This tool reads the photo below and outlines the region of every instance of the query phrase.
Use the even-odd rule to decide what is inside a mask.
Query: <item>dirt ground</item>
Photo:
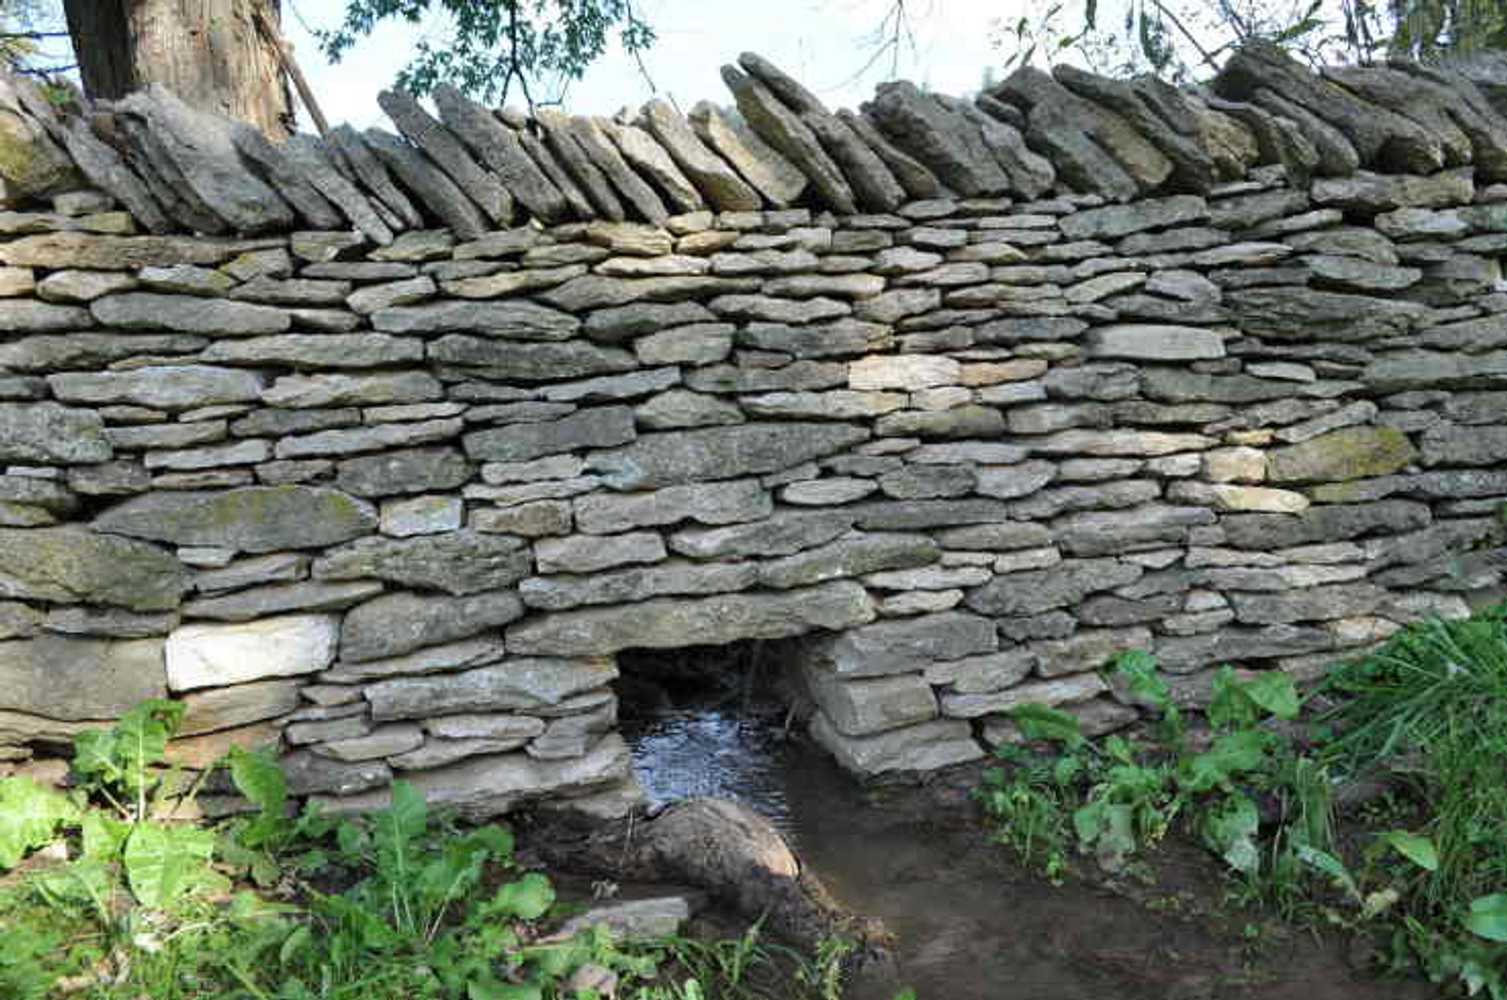
[[[1426,981],[1384,981],[1368,968],[1364,943],[1284,925],[1273,917],[1225,904],[1225,884],[1213,859],[1196,846],[1172,838],[1155,852],[1155,882],[1068,880],[1058,887],[1012,863],[1005,849],[990,844],[966,796],[974,781],[960,773],[947,786],[864,794],[847,781],[811,781],[811,800],[791,802],[800,856],[844,905],[885,922],[896,939],[893,965],[871,969],[850,988],[851,1000],[892,1000],[901,987],[913,987],[922,1000],[1141,1000],[1415,1000],[1439,995]]]

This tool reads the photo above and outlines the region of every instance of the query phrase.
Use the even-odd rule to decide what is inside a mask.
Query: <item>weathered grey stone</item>
[[[35,294],[48,303],[87,303],[106,295],[130,291],[137,286],[136,278],[117,272],[70,270],[54,272],[35,284]],[[11,294],[26,294],[33,291],[30,269],[6,269],[26,278],[17,286],[6,285],[17,289]]]
[[[1210,143],[1187,97],[1169,85],[1156,86],[1160,81],[1143,77],[1127,82],[1087,72],[1066,64],[1059,64],[1052,69],[1057,81],[1079,96],[1096,103],[1120,116],[1167,157],[1174,165],[1174,180],[1178,189],[1206,192],[1220,179],[1220,168],[1213,150],[1205,149]],[[1237,158],[1237,164],[1226,166],[1225,173],[1238,176],[1244,173]],[[1205,111],[1205,119],[1214,113]]]
[[[918,673],[849,681],[822,667],[810,667],[803,673],[813,696],[825,716],[840,733],[849,736],[862,736],[926,722],[938,715],[937,699],[926,680]]]
[[[1095,511],[1076,514],[1057,522],[1055,527],[1058,544],[1066,551],[1082,556],[1095,556],[1159,548],[1186,542],[1191,528],[1215,523],[1216,515],[1206,507],[1179,507],[1154,503],[1124,511]]]
[[[72,465],[106,462],[113,456],[113,450],[99,415],[92,410],[66,407],[53,403],[0,404],[0,460],[8,462]]]
[[[1031,644],[1031,650],[1036,659],[1036,672],[1043,677],[1049,678],[1101,669],[1118,653],[1135,649],[1150,651],[1154,645],[1150,629],[1138,627],[1121,629],[1087,629],[1068,639],[1039,641]],[[1097,602],[1114,598],[1097,598]]]
[[[699,211],[707,206],[700,192],[679,168],[667,150],[645,129],[631,125],[625,125],[603,118],[595,122],[613,141],[626,160],[652,181],[657,189],[665,194],[675,211],[683,213]]]
[[[560,798],[613,789],[631,777],[631,759],[626,744],[614,734],[600,740],[585,756],[561,760],[538,761],[525,754],[489,755],[469,758],[447,767],[407,772],[406,776],[435,808],[443,808],[470,822],[483,822],[547,796]],[[327,810],[346,812],[370,812],[388,807],[391,794],[384,789],[336,798],[317,797],[314,801]],[[341,767],[365,767],[361,764]]]
[[[169,553],[153,545],[102,536],[71,528],[0,529],[0,596],[63,603],[107,604],[139,611],[170,610],[177,608],[188,581],[183,565]]]
[[[272,457],[272,446],[266,441],[250,440],[198,448],[151,452],[146,455],[144,463],[147,469],[183,471],[203,469],[219,469],[240,465],[250,465],[266,461]]]
[[[577,530],[593,534],[609,534],[646,526],[668,525],[687,520],[706,525],[723,525],[766,518],[773,511],[769,495],[756,480],[736,480],[731,482],[671,486],[645,494],[588,496],[574,501]]]
[[[732,92],[740,112],[754,132],[801,170],[817,193],[838,213],[851,214],[857,211],[854,193],[839,167],[834,163],[798,112],[785,105],[761,80],[745,75],[735,67],[728,65],[721,70],[723,80]]]
[[[428,646],[438,645],[472,637],[507,624],[522,616],[524,609],[516,594],[510,591],[493,591],[460,597],[424,596],[404,593],[388,594],[358,606],[346,614],[341,631],[339,653],[342,662],[357,662],[394,657]]]
[[[169,635],[164,652],[168,686],[175,692],[223,686],[273,677],[294,676],[313,673],[326,668],[334,659],[338,619],[332,615],[285,615],[237,624],[192,624],[179,627]]]
[[[1220,520],[1227,544],[1236,548],[1268,550],[1311,544],[1343,541],[1373,534],[1403,532],[1426,527],[1433,521],[1427,505],[1404,500],[1384,500],[1373,503],[1316,505],[1296,515],[1266,514],[1229,515]]]
[[[941,555],[935,544],[927,536],[886,533],[851,533],[824,545],[761,564],[758,577],[762,585],[781,590],[885,570],[909,568],[935,562]]]
[[[402,755],[418,749],[424,742],[423,732],[417,725],[402,724],[376,727],[366,734],[328,740],[311,748],[316,755],[340,761],[353,763]]]
[[[529,134],[526,128],[519,136],[547,172],[552,163],[556,169],[551,175],[560,187],[559,175],[566,174],[573,179],[570,190],[565,189],[569,198],[573,192],[589,211],[582,211],[575,197],[570,198],[579,216],[586,217],[602,217],[619,223],[626,218],[625,209],[614,188],[581,141],[572,126],[571,118],[556,110],[535,109],[534,120],[543,132],[549,155],[541,157],[535,153],[535,147],[528,144]]]
[[[741,177],[776,208],[783,208],[796,200],[808,185],[807,177],[784,156],[765,142],[739,118],[703,100],[692,109],[689,120],[696,133],[705,144],[730,163]],[[719,205],[724,210],[740,210]],[[702,187],[708,187],[708,181],[702,180]]]
[[[249,552],[262,552],[333,545],[375,530],[377,513],[367,504],[336,490],[296,486],[250,487],[219,492],[165,492],[133,498],[102,513],[93,523],[96,531],[192,546],[209,546]]]
[[[0,642],[0,704],[4,709],[63,721],[106,720],[117,718],[146,699],[165,697],[167,692],[163,661],[163,641],[158,638],[119,641],[44,635],[35,638]],[[0,732],[9,727],[0,722]]]
[[[752,563],[716,564],[703,565],[676,560],[672,560],[659,565],[621,569],[576,576],[557,575],[525,579],[520,585],[520,594],[527,607],[550,611],[564,610],[585,605],[620,604],[642,601],[652,597],[675,595],[700,595],[745,590],[758,582],[758,568]]]
[[[1282,593],[1233,593],[1230,598],[1239,622],[1254,624],[1283,624],[1306,621],[1324,621],[1368,614],[1374,611],[1386,595],[1384,590],[1368,583],[1359,583],[1306,589]]]
[[[849,737],[839,732],[824,714],[818,713],[812,723],[811,734],[817,743],[832,753],[842,767],[858,776],[871,777],[889,773],[923,772],[980,759],[985,752],[972,737],[968,723],[955,720],[937,720],[867,736]]]
[[[183,365],[140,368],[132,371],[100,373],[70,373],[48,376],[48,382],[55,396],[63,401],[93,404],[125,403],[170,410],[180,410],[226,403],[251,401],[259,398],[262,386],[261,377],[255,373],[200,365]]]
[[[624,350],[573,341],[560,343],[521,343],[453,334],[429,344],[428,351],[430,359],[437,362],[455,364],[474,370],[479,376],[504,380],[539,381],[579,377],[632,370],[637,366],[633,355]]]
[[[573,521],[570,504],[567,500],[543,499],[532,502],[525,502],[474,511],[470,520],[471,527],[477,531],[535,537],[565,535],[571,531]]]
[[[1427,177],[1402,174],[1374,174],[1363,171],[1347,177],[1323,178],[1313,183],[1312,194],[1314,202],[1321,205],[1336,205],[1349,210],[1374,213],[1409,207],[1438,208],[1470,203],[1474,193],[1470,169],[1439,172]]]
[[[999,645],[992,621],[966,612],[945,612],[907,619],[883,621],[850,630],[836,636],[818,638],[808,643],[806,655],[844,678],[870,677],[904,674],[929,668],[932,664],[993,652]]]
[[[441,120],[489,167],[498,175],[504,188],[535,216],[546,222],[558,221],[569,210],[565,197],[531,159],[514,133],[495,118],[488,110],[464,97],[456,88],[446,84],[435,88],[432,96]]]
[[[387,765],[379,761],[348,763],[322,758],[306,750],[284,755],[279,761],[288,780],[288,791],[294,795],[327,794],[344,797],[389,785],[392,779],[392,772]]]
[[[1348,90],[1310,72],[1274,43],[1258,42],[1244,45],[1227,61],[1214,85],[1220,96],[1239,101],[1249,100],[1259,88],[1269,89],[1337,128],[1351,141],[1364,164],[1377,164],[1388,170],[1429,173],[1444,166],[1444,156],[1438,139],[1397,111],[1363,101]]]
[[[1186,361],[1223,358],[1226,353],[1222,337],[1214,331],[1185,326],[1138,324],[1116,324],[1092,329],[1084,343],[1091,357],[1122,358],[1147,361]]]
[[[397,227],[422,225],[422,220],[405,197],[398,193],[380,164],[349,126],[341,126],[331,131],[327,143],[312,135],[295,134],[283,145],[282,150],[292,164],[320,193],[337,207],[364,236],[383,246],[393,243],[394,232],[377,208],[335,165],[333,160],[338,158],[344,166],[349,165],[377,195],[384,210],[393,203],[382,195],[389,192],[407,209],[408,215],[393,215]]]
[[[659,226],[668,218],[670,213],[656,191],[630,167],[607,133],[607,128],[614,127],[604,119],[576,116],[569,119],[566,125],[578,145],[591,159],[593,163],[610,181],[613,187],[639,216]]]
[[[659,562],[667,556],[662,536],[651,532],[637,532],[608,536],[577,536],[555,539],[542,539],[535,543],[535,560],[539,573],[587,573],[622,565]]]
[[[82,329],[93,325],[89,312],[79,306],[54,304],[23,299],[0,300],[0,332],[11,333],[38,333],[57,332]]]
[[[840,451],[869,437],[868,432],[857,427],[793,422],[781,424],[760,423],[645,436],[625,447],[592,454],[588,465],[613,489],[630,490],[772,472]]]
[[[477,239],[489,229],[488,220],[474,202],[447,175],[415,149],[397,137],[378,128],[366,129],[361,137],[365,144],[402,183],[461,239]]]
[[[967,119],[962,112],[945,106],[930,95],[924,94],[907,80],[879,85],[874,102],[864,110],[885,136],[903,151],[917,158],[945,184],[962,194],[971,196],[1001,193],[1010,186],[1010,179],[985,143],[976,123]]]
[[[943,715],[952,719],[969,719],[986,715],[1007,713],[1024,705],[1037,704],[1052,707],[1083,702],[1107,691],[1110,686],[1096,673],[1083,673],[1056,678],[1023,683],[999,692],[976,694],[942,694],[941,707]]]
[[[511,219],[513,208],[512,198],[507,188],[498,177],[482,169],[454,134],[427,114],[413,96],[403,91],[383,90],[377,97],[378,104],[404,135],[437,162],[454,182],[460,186],[493,222],[506,225]]]
[[[119,101],[118,110],[146,121],[160,148],[165,151],[190,188],[213,212],[240,232],[285,231],[294,227],[295,217],[283,198],[243,164],[233,138],[234,122],[190,107],[161,84],[152,84]]]
[[[1088,594],[1100,590],[1109,590],[1132,583],[1142,575],[1140,567],[1110,559],[1068,561],[1050,569],[1003,575],[969,594],[965,602],[972,610],[991,615],[1031,615],[1061,607],[1076,605]]]
[[[635,440],[633,411],[626,407],[602,407],[587,410],[553,421],[513,425],[468,433],[462,438],[467,454],[473,459],[485,461],[526,461],[544,456],[586,448],[611,447]]]
[[[202,360],[230,364],[281,364],[299,368],[365,368],[414,362],[423,358],[424,346],[420,340],[372,333],[334,334],[305,334],[293,333],[240,340],[215,342],[202,356]]]
[[[504,656],[504,647],[500,638],[484,637],[424,648],[408,654],[359,662],[338,662],[320,676],[321,682],[332,684],[353,684],[399,676],[442,674],[495,662]],[[478,732],[473,735],[490,735],[490,732]]]
[[[1388,427],[1359,426],[1339,429],[1288,447],[1272,450],[1267,457],[1267,478],[1273,482],[1337,482],[1391,474],[1401,469],[1417,458],[1418,453],[1404,433]]]
[[[1243,330],[1256,335],[1296,340],[1322,339],[1339,342],[1363,341],[1407,333],[1417,325],[1425,311],[1416,303],[1298,288],[1256,288],[1229,292],[1224,301],[1235,311]]]
[[[1029,110],[1026,141],[1049,157],[1062,177],[1079,188],[1093,191],[1115,200],[1126,200],[1138,192],[1153,190],[1172,173],[1172,162],[1122,117],[1076,95],[1039,70],[1027,65],[1018,69],[991,94]]]
[[[831,541],[850,529],[854,516],[840,511],[807,513],[783,511],[764,520],[722,528],[681,530],[668,538],[672,551],[698,559],[711,559],[742,556],[778,556],[787,555]]]
[[[374,581],[362,581],[351,584],[327,584],[307,582],[275,584],[248,589],[232,594],[189,601],[184,607],[184,615],[195,618],[208,618],[226,621],[248,621],[268,615],[290,612],[305,612],[342,610],[378,594],[383,588]]]
[[[336,481],[340,489],[359,497],[376,497],[454,489],[466,482],[470,477],[472,467],[458,450],[450,448],[421,448],[390,451],[381,454],[348,459],[339,463]]]
[[[542,719],[520,715],[485,713],[467,713],[442,716],[424,721],[423,727],[431,736],[446,739],[493,739],[498,740],[531,739],[543,733],[546,725]]]
[[[730,594],[698,599],[656,599],[625,607],[562,612],[516,625],[508,631],[508,649],[526,655],[604,655],[629,647],[674,648],[684,645],[686,635],[695,635],[701,643],[717,644],[751,638],[781,638],[819,629],[839,630],[873,620],[874,606],[861,586],[849,580],[775,594]]]
[[[318,456],[339,456],[452,439],[463,427],[461,418],[443,418],[413,423],[387,423],[359,428],[325,430],[306,435],[286,437],[277,442],[276,454],[279,459],[291,459]]]
[[[89,305],[92,316],[102,325],[131,330],[157,330],[218,336],[231,336],[279,333],[290,328],[291,318],[285,311],[269,306],[220,299],[144,292],[126,292],[96,299]]]
[[[455,531],[404,539],[364,538],[329,551],[313,565],[315,578],[329,580],[377,579],[411,587],[444,591],[455,596],[506,588],[529,574],[531,562],[527,548],[520,539],[508,536],[484,535],[469,531]]]
[[[1443,423],[1428,429],[1421,438],[1423,463],[1430,466],[1443,464],[1477,466],[1498,464],[1507,453],[1507,428],[1495,426],[1480,426],[1464,427]]]

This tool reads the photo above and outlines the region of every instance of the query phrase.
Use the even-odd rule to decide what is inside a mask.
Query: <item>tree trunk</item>
[[[64,7],[86,93],[93,98],[114,99],[154,82],[164,84],[190,105],[248,122],[276,140],[287,136],[291,119],[289,97],[275,47],[257,27],[256,15],[259,10],[275,25],[280,22],[280,0],[64,0]]]

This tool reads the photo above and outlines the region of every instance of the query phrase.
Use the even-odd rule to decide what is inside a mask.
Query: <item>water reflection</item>
[[[793,832],[786,782],[791,747],[786,741],[781,719],[773,715],[702,709],[665,709],[650,717],[624,720],[622,729],[631,747],[635,769],[650,798],[658,805],[694,796],[710,796],[738,800],[767,818],[787,834]]]

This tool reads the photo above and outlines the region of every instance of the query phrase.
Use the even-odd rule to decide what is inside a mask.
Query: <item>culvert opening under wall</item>
[[[618,653],[619,679],[614,683],[619,697],[620,730],[629,744],[638,779],[655,805],[697,796],[728,798],[744,803],[789,833],[791,819],[789,783],[818,750],[805,744],[802,699],[791,668],[799,654],[799,640],[747,640],[724,645],[661,649],[630,649]]]

